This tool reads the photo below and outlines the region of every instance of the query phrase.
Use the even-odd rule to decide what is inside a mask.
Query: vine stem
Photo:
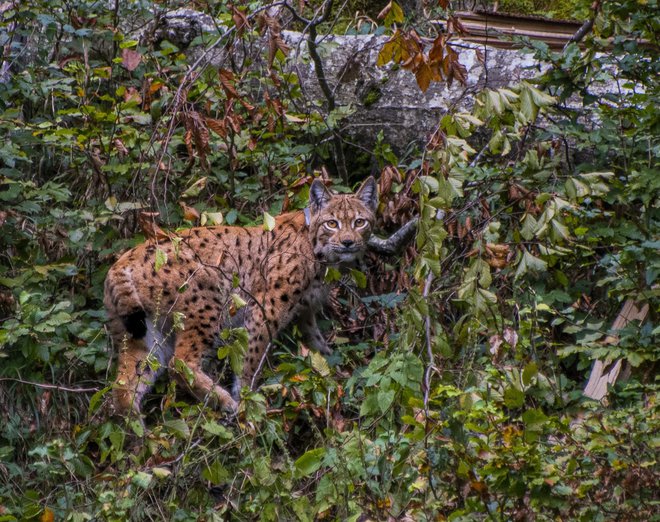
[[[434,367],[431,340],[431,321],[430,314],[427,314],[424,320],[425,324],[426,349],[427,351],[428,363],[425,370],[424,379],[424,405],[426,416],[428,416],[429,408],[430,385],[431,373]],[[430,270],[426,278],[422,296],[424,300],[426,300],[430,291],[431,285],[434,279],[432,270],[431,272]]]

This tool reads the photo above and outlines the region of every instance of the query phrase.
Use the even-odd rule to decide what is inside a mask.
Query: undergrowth
[[[203,8],[219,25],[199,34],[184,49],[151,31],[154,16],[176,6],[163,2],[120,3],[109,11],[94,1],[39,1],[2,3],[3,74],[0,88],[0,342],[0,520],[445,520],[658,520],[658,255],[658,55],[656,2],[604,2],[591,36],[556,53],[537,43],[529,50],[550,67],[535,81],[477,93],[472,112],[446,114],[426,148],[401,160],[381,138],[371,155],[381,168],[380,188],[384,225],[394,229],[415,213],[421,216],[416,241],[398,260],[370,257],[362,273],[337,285],[322,325],[336,352],[326,359],[299,346],[294,332],[277,343],[257,391],[243,391],[239,415],[230,418],[199,404],[163,380],[145,405],[145,424],[111,416],[110,394],[115,362],[105,332],[101,298],[105,272],[120,252],[165,228],[218,223],[250,224],[264,213],[305,207],[308,182],[337,158],[332,138],[341,135],[346,106],[327,116],[319,104],[305,99],[298,76],[286,67],[288,52],[279,24],[256,3],[241,8],[210,1]],[[621,362],[629,378],[611,387],[604,404],[582,394],[591,366],[596,359]],[[612,323],[628,299],[647,314],[614,333]],[[218,61],[195,60],[217,41]],[[393,6],[385,27],[391,34],[401,15]],[[356,176],[334,184],[341,191],[360,180]],[[403,39],[392,39],[388,49],[395,55]],[[255,43],[260,36],[269,43],[265,52]]]

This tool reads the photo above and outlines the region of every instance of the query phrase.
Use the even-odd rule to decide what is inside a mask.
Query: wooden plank
[[[507,48],[512,48],[516,45],[510,41],[502,40],[501,37],[521,36],[543,41],[553,49],[562,49],[580,28],[582,23],[563,20],[551,20],[540,17],[512,15],[501,13],[471,12],[456,12],[457,16],[468,33],[460,36],[461,39],[470,42],[489,45],[494,47]],[[444,25],[448,22],[439,19],[436,23]]]
[[[595,400],[603,401],[607,394],[608,385],[614,384],[618,380],[627,379],[630,373],[630,368],[627,362],[621,359],[615,361],[607,360],[598,360],[594,362],[590,376],[584,391],[584,395]],[[615,332],[625,327],[632,321],[644,322],[649,310],[649,303],[645,304],[640,307],[631,299],[627,299],[620,312],[613,323],[611,330]],[[602,344],[616,344],[619,339],[616,333],[612,333],[606,337]]]

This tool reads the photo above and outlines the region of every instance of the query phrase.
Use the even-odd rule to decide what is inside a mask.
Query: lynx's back
[[[201,400],[208,398],[215,406],[231,410],[236,408],[237,392],[233,396],[202,371],[201,362],[203,354],[217,343],[220,331],[240,317],[248,333],[248,348],[239,385],[253,385],[253,379],[265,355],[268,344],[294,320],[310,346],[328,354],[329,349],[316,324],[315,314],[321,306],[325,295],[323,277],[327,266],[344,267],[353,264],[364,252],[372,229],[377,201],[375,181],[370,177],[355,194],[333,195],[317,180],[310,187],[310,205],[308,211],[282,214],[271,231],[260,227],[205,227],[193,228],[168,241],[158,242],[151,240],[127,252],[111,267],[106,278],[104,302],[108,313],[109,328],[115,347],[119,350],[118,373],[114,389],[116,407],[120,413],[139,412],[141,400],[159,374],[167,368],[176,380]],[[235,303],[242,300],[248,305],[236,315]]]

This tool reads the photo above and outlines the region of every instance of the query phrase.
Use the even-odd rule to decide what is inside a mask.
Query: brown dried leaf
[[[151,94],[153,94],[160,90],[164,85],[163,81],[157,80],[152,80],[149,85],[148,92]]]
[[[379,183],[379,193],[381,198],[390,193],[392,186],[394,182],[400,183],[402,180],[401,174],[397,168],[391,165],[387,165],[382,171]]]
[[[192,146],[193,140],[193,132],[191,128],[188,128],[184,136],[184,141],[189,157],[192,158],[194,157],[194,151]]]
[[[503,338],[511,347],[515,349],[519,338],[518,333],[510,327],[506,327],[503,332]]]
[[[377,19],[381,20],[384,19],[392,8],[392,1],[390,1],[381,11],[377,16]]]
[[[125,156],[129,154],[129,152],[120,138],[116,138],[113,142],[114,145],[118,152],[119,152],[120,156]]]
[[[195,208],[188,205],[184,201],[179,201],[179,205],[182,209],[184,214],[184,219],[188,221],[195,222],[200,218],[200,213]]]
[[[470,34],[462,23],[462,21],[457,17],[452,15],[448,19],[448,32],[451,33],[455,32],[461,36],[468,34]]]
[[[499,356],[501,344],[505,341],[499,334],[494,334],[489,339],[489,347],[490,345],[489,351],[491,355],[495,358]]]
[[[289,186],[290,189],[294,189],[299,188],[311,183],[313,181],[313,177],[310,175],[304,175],[296,180],[292,183]]]
[[[227,133],[226,126],[224,121],[208,117],[206,117],[205,122],[207,127],[221,137],[226,139]]]
[[[444,51],[446,43],[444,35],[440,34],[434,41],[431,48],[429,52],[429,63],[440,63],[444,56]]]
[[[235,79],[234,73],[232,71],[225,69],[219,69],[218,74],[222,87],[228,99],[233,99],[239,97],[234,85]]]
[[[136,102],[134,103],[139,104],[142,102],[142,98],[140,94],[137,90],[137,89],[133,87],[129,87],[124,93],[123,97],[126,102]]]
[[[233,5],[231,6],[232,14],[232,19],[236,27],[237,34],[241,36],[245,28],[250,28],[249,21],[245,13],[240,10]]]
[[[421,56],[422,61],[416,68],[415,75],[418,85],[423,92],[427,92],[426,91],[430,85],[430,83],[434,78],[434,73],[432,69],[426,61],[423,56],[417,54],[417,58]]]
[[[156,217],[159,216],[159,212],[141,212],[138,216],[138,222],[146,238],[150,240],[162,241],[163,240],[168,240],[172,237],[159,227],[156,221]]]
[[[476,48],[475,50],[475,54],[477,59],[481,64],[485,64],[485,56],[483,52],[480,48]]]
[[[269,44],[269,66],[272,66],[278,50],[282,52],[285,56],[289,54],[290,48],[284,41],[281,36],[281,26],[278,19],[275,17],[267,16],[263,16],[263,18],[259,20],[263,27],[267,28],[269,39],[268,46]]]
[[[455,50],[448,45],[446,48],[446,55],[442,63],[442,67],[444,75],[450,87],[455,78],[459,83],[464,84],[466,83],[467,75],[467,68],[459,62],[459,55]]]
[[[138,52],[132,49],[126,48],[122,50],[122,66],[129,71],[133,71],[138,67],[141,62],[142,55]]]

